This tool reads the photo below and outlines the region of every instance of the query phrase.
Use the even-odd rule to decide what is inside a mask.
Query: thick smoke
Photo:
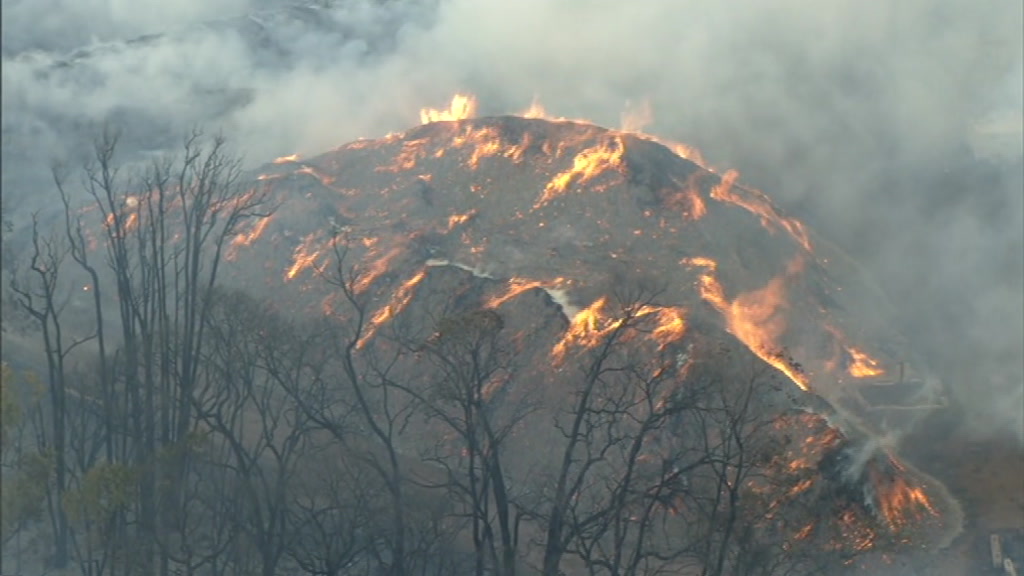
[[[45,204],[46,167],[52,157],[75,157],[97,124],[122,123],[134,157],[173,146],[178,131],[195,123],[225,130],[254,166],[280,154],[320,152],[358,137],[373,137],[412,126],[422,105],[440,106],[456,90],[478,94],[484,114],[522,111],[536,95],[552,113],[615,126],[626,102],[650,101],[656,116],[648,131],[698,146],[713,166],[739,168],[746,181],[761,188],[867,265],[898,306],[898,324],[966,404],[976,433],[1024,435],[1022,355],[1024,348],[1024,232],[1021,165],[1022,3],[957,0],[860,1],[623,2],[571,0],[322,1],[305,6],[272,0],[219,0],[215,2],[129,2],[125,0],[3,0],[3,181],[6,210],[15,215]]]

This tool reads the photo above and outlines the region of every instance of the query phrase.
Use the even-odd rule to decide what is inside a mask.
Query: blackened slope
[[[534,388],[514,392],[539,395],[554,410],[567,392],[559,374],[572,364],[556,357],[560,342],[572,329],[599,330],[609,313],[599,305],[617,292],[640,285],[661,290],[657,302],[669,328],[674,314],[685,316],[686,331],[669,334],[661,351],[684,357],[690,344],[726,342],[736,359],[778,360],[784,368],[799,364],[808,386],[825,400],[792,387],[787,392],[846,424],[855,437],[879,432],[847,397],[853,347],[878,359],[877,367],[887,370],[904,354],[902,340],[883,330],[856,327],[866,301],[855,284],[835,282],[858,277],[839,257],[816,254],[812,235],[788,219],[761,194],[704,169],[648,139],[587,124],[503,117],[429,124],[379,140],[354,142],[311,160],[287,160],[266,167],[255,185],[271,187],[282,207],[266,225],[243,232],[233,254],[236,272],[250,282],[269,277],[279,303],[297,300],[302,306],[335,310],[338,299],[313,277],[313,268],[330,261],[332,238],[344,238],[349,260],[363,271],[358,291],[370,297],[368,340],[399,326],[406,335],[428,340],[443,317],[488,308],[504,314]],[[583,323],[572,322],[581,308],[594,315]]]
[[[814,389],[838,404],[852,359],[848,347],[870,354],[888,372],[910,357],[902,340],[878,322],[865,323],[884,302],[873,305],[842,258],[810,252],[804,238],[765,197],[706,170],[645,138],[579,123],[502,117],[428,124],[381,140],[355,142],[313,159],[268,167],[261,184],[272,186],[286,203],[264,233],[274,246],[274,260],[283,272],[293,266],[279,260],[291,251],[291,261],[321,252],[334,227],[360,239],[354,257],[380,263],[399,276],[430,259],[454,262],[500,279],[523,278],[566,288],[573,306],[584,307],[629,279],[656,280],[665,290],[662,303],[712,317],[739,335],[739,326],[729,326],[729,313],[755,325],[763,350],[787,351],[806,371]],[[725,302],[710,303],[705,285],[709,276],[718,282]]]

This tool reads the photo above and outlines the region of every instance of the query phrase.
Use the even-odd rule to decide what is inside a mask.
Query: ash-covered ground
[[[540,382],[545,405],[554,410],[565,398],[555,379],[574,346],[583,347],[613,321],[613,297],[627,286],[643,285],[657,293],[652,332],[660,353],[687,354],[717,340],[735,351],[738,363],[752,361],[770,366],[787,384],[769,404],[781,411],[776,432],[789,447],[779,467],[793,486],[785,510],[805,510],[801,525],[789,517],[785,528],[801,538],[838,539],[864,547],[945,548],[959,532],[963,513],[941,482],[899,459],[898,440],[926,415],[944,406],[944,391],[914,356],[880,311],[890,305],[844,253],[783,213],[763,194],[705,169],[646,137],[574,122],[500,117],[431,123],[381,140],[359,140],[312,159],[283,158],[260,171],[253,186],[268,191],[280,206],[273,216],[253,223],[233,240],[227,270],[233,281],[273,294],[278,305],[294,312],[333,313],[339,294],[324,290],[315,271],[332,260],[339,242],[362,271],[361,286],[375,294],[367,328],[367,342],[399,322],[428,339],[439,316],[482,308],[498,309],[522,346],[518,353],[537,375],[524,381]],[[901,417],[879,415],[859,393],[870,385],[881,389],[914,381],[898,400]]]

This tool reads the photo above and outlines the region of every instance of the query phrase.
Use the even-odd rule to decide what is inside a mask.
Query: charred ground
[[[734,174],[716,174],[643,135],[614,131],[583,123],[507,117],[432,123],[378,141],[358,141],[312,159],[283,158],[257,177],[282,200],[277,214],[237,239],[240,270],[254,270],[261,261],[280,288],[293,284],[316,293],[313,270],[330,260],[333,244],[343,237],[351,257],[367,270],[366,288],[377,294],[371,333],[397,318],[411,317],[421,330],[431,331],[430,312],[493,307],[506,317],[535,316],[543,326],[564,325],[562,339],[580,344],[611,321],[608,297],[629,284],[658,290],[659,323],[651,335],[673,350],[685,352],[691,334],[727,340],[732,347],[780,369],[788,381],[785,397],[827,416],[833,425],[813,415],[798,420],[814,430],[804,442],[837,426],[842,435],[811,458],[826,489],[814,493],[841,509],[902,523],[923,521],[938,542],[947,543],[960,527],[959,508],[936,480],[901,465],[877,437],[901,434],[943,401],[941,390],[916,374],[928,375],[904,340],[883,322],[888,303],[843,252],[787,217],[764,194],[736,183]],[[523,347],[519,351],[537,371],[532,381],[547,381],[566,349],[511,319]],[[896,417],[879,417],[859,395],[860,388],[902,397],[904,411]],[[442,304],[421,302],[420,292],[477,296]],[[454,273],[477,288],[436,288],[437,277]],[[309,306],[331,310],[332,294],[320,293],[306,300]],[[519,305],[511,312],[502,307],[526,297],[534,299],[536,308]],[[552,402],[565,394],[553,382],[545,395]],[[912,375],[918,379],[900,389],[891,385]],[[844,462],[842,475],[833,465]]]
[[[192,277],[180,275],[178,238],[199,238],[153,217],[152,206],[194,210],[197,204],[172,186],[113,192],[106,207],[74,209],[86,225],[75,244],[95,262],[127,239],[141,240],[122,268],[124,285],[142,284],[119,299],[138,317],[167,325],[147,346],[168,339],[167,358],[154,359],[165,385],[156,403],[176,402],[181,431],[222,438],[243,472],[253,467],[294,475],[279,447],[313,446],[347,466],[341,477],[375,477],[374,515],[395,516],[355,557],[452,558],[475,548],[475,562],[508,574],[532,564],[548,575],[629,553],[661,569],[721,573],[770,564],[799,572],[859,563],[874,553],[945,547],[962,526],[959,505],[939,482],[899,458],[897,439],[945,401],[941,388],[885,319],[887,303],[850,258],[776,207],[766,195],[688,159],[685,149],[644,136],[578,122],[500,117],[431,123],[381,139],[356,141],[313,159],[281,158],[240,182],[238,193],[207,202],[210,228],[225,231],[220,277],[200,298],[186,291],[162,304],[148,296],[181,289],[158,274],[171,274],[191,286],[210,271],[199,257]],[[180,302],[212,311],[200,320],[210,344],[189,361],[196,376],[186,382],[178,374]],[[296,505],[286,488],[294,479],[260,473],[260,492],[247,483],[252,506],[278,506],[282,514],[320,514],[313,504]],[[241,555],[248,546],[284,554],[286,531],[258,523],[239,528],[247,537],[224,544]],[[445,533],[447,552],[418,557],[402,541],[414,517]],[[439,504],[404,518],[404,490]],[[236,228],[217,228],[219,215],[246,212]],[[73,402],[97,402],[99,391],[71,389]],[[115,354],[110,392],[130,383],[117,380],[122,360]],[[172,247],[165,261],[146,246]],[[445,506],[422,490],[443,490]],[[73,305],[92,296],[79,290],[69,299]],[[263,557],[264,571],[281,559]]]

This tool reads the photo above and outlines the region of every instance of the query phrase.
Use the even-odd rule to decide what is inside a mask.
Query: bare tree
[[[54,566],[62,568],[69,563],[69,529],[62,503],[68,484],[66,413],[67,389],[65,364],[69,354],[78,346],[91,338],[71,339],[66,335],[62,320],[62,314],[70,295],[62,294],[61,267],[68,252],[67,246],[56,237],[41,235],[37,216],[33,214],[32,237],[32,250],[25,269],[14,274],[10,282],[10,288],[22,309],[34,319],[40,332],[46,362],[49,397],[49,429],[39,440],[39,447],[46,450],[52,444],[54,459],[55,481],[54,492],[47,498],[54,538]]]
[[[118,454],[113,435],[116,408],[115,371],[109,359],[103,276],[90,257],[93,241],[81,213],[71,203],[64,172],[56,168],[53,173],[64,207],[64,230],[72,257],[90,278],[99,348],[100,395],[104,406],[104,422],[109,434],[105,448],[107,460],[130,460],[140,469],[139,527],[152,537],[158,529],[157,484],[184,467],[170,462],[159,471],[158,452],[186,438],[194,423],[192,394],[200,375],[200,352],[204,347],[207,314],[226,242],[244,220],[269,216],[265,190],[243,188],[239,161],[228,153],[225,140],[217,136],[207,143],[200,132],[194,131],[184,140],[181,159],[159,159],[137,178],[128,180],[121,173],[116,158],[119,135],[107,129],[94,143],[92,160],[85,168],[84,186],[92,202],[85,208],[100,218],[103,228],[102,244],[114,287],[110,294],[117,304],[116,322],[119,326],[116,376],[122,379],[127,398],[125,414],[131,417],[124,453]],[[181,503],[174,498],[163,498],[169,511]],[[141,553],[144,562],[153,555]],[[160,567],[166,572],[166,560]]]
[[[395,386],[393,372],[402,350],[396,346],[389,350],[384,346],[362,346],[369,329],[368,298],[357,290],[361,276],[359,269],[347,261],[347,244],[343,238],[337,236],[332,242],[334,259],[332,265],[320,267],[318,272],[326,285],[339,292],[345,305],[326,340],[332,345],[331,354],[336,360],[337,368],[321,375],[303,389],[289,388],[301,410],[319,427],[331,435],[349,453],[357,456],[371,470],[388,496],[390,525],[382,555],[377,547],[370,549],[391,576],[406,576],[409,563],[407,541],[410,530],[407,507],[403,456],[400,452],[399,438],[414,410],[414,402]]]
[[[108,425],[109,408],[95,392],[106,386],[101,375],[92,369],[94,363],[86,361],[85,365],[74,366],[68,375],[66,415],[68,438],[68,456],[66,460],[68,480],[68,496],[63,503],[67,509],[73,500],[79,512],[80,530],[71,534],[75,557],[86,562],[98,562],[104,568],[115,569],[110,564],[112,547],[124,545],[124,515],[129,506],[113,506],[109,515],[103,512],[90,500],[99,497],[96,487],[96,475],[109,473],[117,461],[102,458],[105,448],[111,448],[111,429]],[[125,493],[112,495],[120,502],[124,499]]]
[[[24,532],[44,514],[44,506],[52,475],[52,462],[46,453],[40,453],[33,444],[31,434],[34,414],[39,413],[39,405],[45,402],[46,391],[40,386],[38,380],[31,374],[19,375],[5,362],[0,368],[0,446],[0,468],[2,508],[3,513],[0,517],[0,546],[10,553],[9,544],[15,545],[14,553],[0,554],[0,560],[14,560],[7,564],[8,571],[22,572],[22,537]]]
[[[225,574],[229,566],[225,559],[227,551],[234,545],[240,529],[238,519],[243,517],[242,502],[235,490],[236,484],[231,468],[225,465],[232,457],[228,448],[212,432],[196,430],[185,441],[165,449],[163,456],[183,467],[179,476],[182,482],[175,487],[182,505],[162,519],[163,530],[157,534],[157,543],[175,571],[185,576],[208,573],[214,576]],[[166,454],[169,450],[177,453]]]
[[[287,554],[299,569],[310,576],[340,576],[370,557],[369,550],[381,536],[379,515],[387,511],[387,494],[376,488],[374,473],[362,465],[358,458],[353,458],[327,443],[308,451],[300,465],[303,471],[301,481],[292,489],[289,528],[294,534]]]
[[[273,576],[291,545],[293,533],[289,524],[292,488],[300,471],[297,464],[309,444],[309,421],[303,412],[294,408],[285,390],[301,386],[304,375],[303,348],[288,345],[294,334],[282,323],[273,322],[273,316],[262,313],[258,303],[238,293],[215,294],[217,300],[205,317],[210,332],[204,356],[208,364],[202,386],[194,395],[194,407],[203,427],[210,430],[214,442],[222,442],[228,457],[223,463],[238,488],[238,528],[259,559],[261,575]]]
[[[88,287],[93,297],[93,310],[96,328],[95,332],[98,352],[96,366],[98,373],[97,385],[103,416],[103,424],[106,432],[104,440],[105,458],[108,462],[117,461],[115,450],[114,416],[116,403],[113,388],[114,382],[107,350],[106,319],[104,312],[104,291],[99,272],[90,259],[91,245],[80,215],[76,215],[70,195],[65,186],[67,175],[62,165],[55,165],[51,171],[53,179],[62,203],[64,216],[64,231],[72,258],[88,276],[90,283]]]
[[[714,385],[709,387],[698,409],[693,411],[687,425],[683,425],[682,430],[697,442],[701,450],[708,456],[707,465],[695,470],[692,482],[697,487],[695,505],[697,520],[703,528],[699,552],[702,565],[701,573],[707,575],[732,574],[742,562],[739,542],[750,543],[749,519],[745,514],[745,498],[752,479],[766,473],[765,467],[772,459],[775,435],[769,431],[779,406],[771,399],[771,393],[781,391],[781,383],[776,372],[769,366],[751,359],[744,362],[735,360],[725,351],[720,351],[704,362],[713,362],[709,368]],[[735,373],[722,367],[745,366],[748,373]]]
[[[552,482],[554,489],[533,513],[544,525],[542,573],[557,576],[566,553],[579,557],[594,574],[646,574],[662,568],[687,551],[677,540],[654,545],[656,537],[663,536],[665,521],[680,493],[688,490],[687,473],[707,462],[703,453],[686,460],[679,448],[673,450],[667,433],[678,417],[697,403],[702,388],[684,381],[685,364],[674,355],[644,349],[637,344],[637,337],[651,331],[647,325],[657,292],[642,290],[618,296],[615,316],[583,355],[579,384],[575,387],[573,404],[554,424],[564,440]]]
[[[513,500],[512,490],[503,459],[506,441],[523,419],[536,409],[527,401],[507,401],[510,388],[516,386],[512,354],[502,335],[503,320],[495,310],[483,309],[450,315],[442,318],[434,335],[425,342],[411,348],[433,368],[427,379],[413,379],[397,386],[418,402],[418,409],[425,412],[427,418],[441,423],[440,440],[424,460],[436,465],[445,471],[445,481],[427,486],[445,490],[448,496],[461,503],[469,520],[475,555],[474,573],[481,576],[489,566],[498,575],[512,576],[516,571],[521,515]]]

